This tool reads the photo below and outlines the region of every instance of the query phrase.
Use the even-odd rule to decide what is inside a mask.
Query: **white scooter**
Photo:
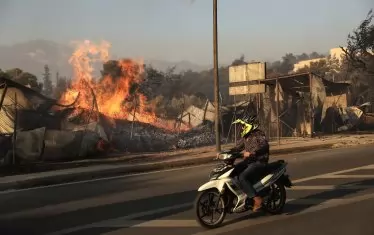
[[[211,172],[209,181],[203,185],[198,190],[198,195],[195,201],[194,205],[198,223],[203,227],[211,229],[220,226],[224,220],[227,213],[241,213],[253,208],[253,199],[247,199],[244,207],[238,208],[240,194],[241,195],[244,193],[241,188],[240,184],[238,180],[238,175],[244,170],[240,164],[234,165],[235,160],[244,156],[240,153],[223,152],[217,157],[224,162],[215,168]],[[271,214],[276,214],[281,213],[286,202],[286,192],[285,187],[291,187],[292,184],[286,172],[287,162],[280,160],[268,164],[264,172],[251,180],[257,193],[263,198],[263,204],[262,208],[267,212]],[[217,214],[218,219],[214,219],[215,214]]]

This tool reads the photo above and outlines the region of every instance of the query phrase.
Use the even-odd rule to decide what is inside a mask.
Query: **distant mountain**
[[[73,48],[67,45],[45,40],[34,40],[16,44],[9,46],[0,46],[0,69],[4,70],[17,67],[23,70],[34,74],[39,77],[41,77],[43,73],[43,68],[45,64],[48,64],[52,73],[58,72],[64,76],[71,76],[72,72],[72,69],[68,62],[69,59],[73,51]],[[160,60],[145,60],[145,64],[150,64],[155,68],[164,71],[168,68],[176,66],[175,72],[179,72],[188,70],[201,71],[209,68],[212,66],[201,66],[187,61],[171,62]],[[100,66],[94,69],[101,70],[101,64]]]
[[[73,50],[68,46],[49,41],[43,40],[34,40],[29,42],[15,44],[11,46],[0,46],[0,68],[4,70],[17,67],[25,71],[30,72],[40,77],[43,72],[43,68],[45,64],[48,64],[51,70],[55,72],[58,71],[62,74],[70,75],[72,72],[71,66],[68,64],[68,60]]]

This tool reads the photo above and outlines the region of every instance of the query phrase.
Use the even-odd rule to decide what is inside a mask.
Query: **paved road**
[[[69,234],[85,234],[89,235],[104,234],[136,235],[150,233],[163,235],[176,234],[181,235],[194,234],[198,235],[221,234],[279,234],[310,234],[349,235],[353,234],[374,235],[373,215],[374,211],[374,147],[365,147],[314,152],[284,156],[289,163],[289,172],[297,187],[287,191],[290,200],[286,206],[284,214],[275,216],[245,213],[238,215],[228,215],[226,224],[221,228],[213,230],[204,230],[195,223],[192,205],[197,187],[206,181],[212,166],[205,166],[131,176],[121,177],[32,189],[4,192],[0,193],[0,234],[28,234],[48,234],[52,235]]]

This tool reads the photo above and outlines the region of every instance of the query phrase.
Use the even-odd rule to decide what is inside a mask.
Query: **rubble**
[[[352,146],[363,145],[374,144],[374,140],[372,136],[368,135],[360,135],[358,136],[354,136],[342,137],[340,141],[339,142],[334,144],[333,147],[334,148],[348,147]]]
[[[215,136],[214,134],[208,126],[200,126],[188,132],[182,134],[178,136],[176,146],[176,148],[184,149],[191,148],[199,147],[214,144],[215,142]]]
[[[374,128],[374,114],[372,113],[368,113],[364,112],[364,111],[366,107],[372,105],[368,102],[358,106],[351,106],[340,110],[340,115],[344,125],[341,126],[337,128],[337,131],[340,132],[351,130],[356,128],[357,129],[365,130],[372,129]]]
[[[114,148],[120,151],[135,152],[145,152],[164,151],[176,149],[183,149],[206,146],[215,143],[215,137],[211,130],[208,126],[200,126],[184,132],[179,133],[174,131],[159,129],[149,124],[134,122],[134,125],[130,122],[122,123],[117,125],[116,131],[112,133],[112,138],[111,142]]]

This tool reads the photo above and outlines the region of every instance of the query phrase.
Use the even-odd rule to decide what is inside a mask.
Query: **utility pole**
[[[214,64],[214,93],[215,115],[215,127],[216,147],[216,151],[219,152],[221,151],[221,147],[220,128],[219,129],[220,121],[220,110],[219,89],[219,85],[218,64],[218,49],[217,28],[217,0],[213,0],[213,42]]]

